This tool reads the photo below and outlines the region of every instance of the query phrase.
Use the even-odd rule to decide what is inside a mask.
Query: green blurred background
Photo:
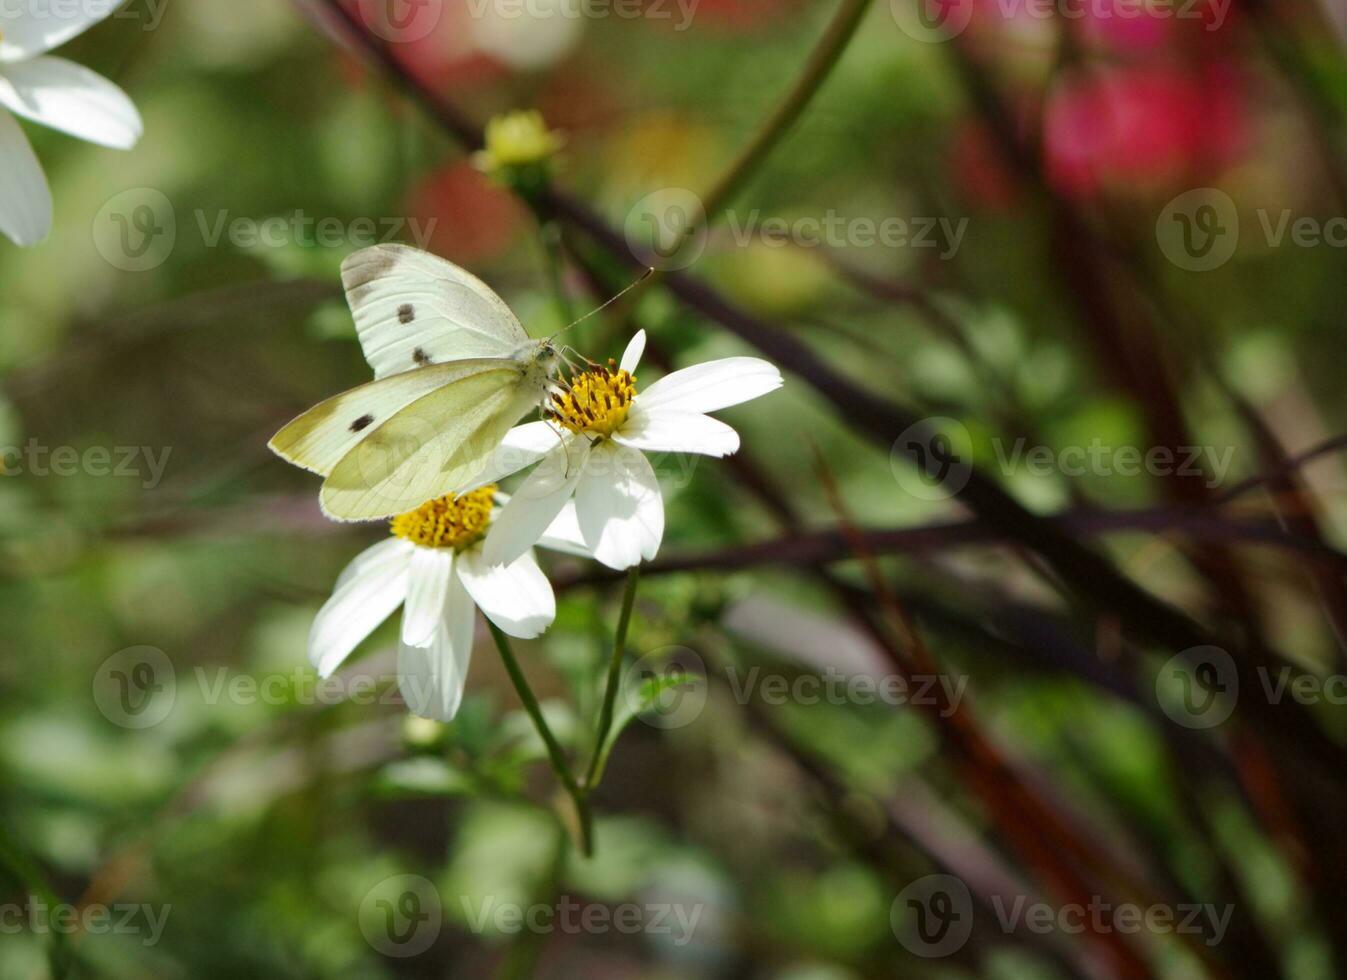
[[[889,913],[904,884],[938,870],[922,843],[884,837],[889,800],[919,809],[944,832],[1016,860],[922,715],[885,704],[782,704],[747,712],[732,690],[755,666],[779,676],[883,671],[875,642],[802,560],[646,577],[629,649],[709,676],[624,732],[598,798],[598,856],[583,862],[566,845],[543,752],[482,630],[461,715],[450,727],[410,719],[395,697],[347,699],[316,683],[304,653],[307,629],[342,567],[384,530],[323,521],[313,479],[270,455],[265,439],[295,413],[368,377],[338,283],[340,261],[374,234],[422,244],[483,276],[540,337],[561,327],[535,217],[363,60],[314,6],[262,0],[173,0],[158,13],[138,0],[61,52],[119,82],[143,111],[146,133],[136,150],[118,154],[28,126],[57,200],[55,233],[32,251],[0,244],[0,446],[74,451],[74,473],[23,471],[0,478],[0,819],[6,834],[1,900],[22,904],[30,894],[165,914],[163,929],[60,936],[27,928],[0,933],[0,977],[472,977],[505,974],[597,978],[973,976],[1074,976],[1082,962],[992,927],[957,957],[923,960],[898,941]],[[1153,348],[1196,444],[1228,462],[1227,486],[1264,468],[1222,377],[1295,452],[1341,429],[1342,249],[1270,242],[1258,216],[1340,214],[1321,128],[1239,2],[1216,31],[1172,19],[1141,36],[1028,17],[1003,17],[960,38],[1016,121],[1038,134],[1046,187],[1025,187],[998,153],[950,45],[913,38],[895,2],[873,7],[826,84],[710,235],[691,270],[855,381],[958,429],[957,442],[1031,510],[1156,508],[1171,498],[1153,476],[1041,471],[1002,462],[1017,432],[1046,447],[1151,445],[1145,390],[1119,382],[1093,324],[1073,307],[1054,200],[1101,227],[1173,312]],[[1000,618],[1017,611],[1061,628],[1076,612],[1011,549],[933,544],[878,563],[912,604],[937,660],[967,683],[983,729],[1046,796],[1081,816],[1173,895],[1220,893],[1224,868],[1286,977],[1334,976],[1329,944],[1293,855],[1242,794],[1170,749],[1149,674],[1123,694],[1024,650]],[[420,78],[476,119],[536,107],[564,137],[555,179],[623,229],[655,191],[710,186],[789,86],[835,9],[813,0],[702,0],[680,31],[680,15],[493,18],[448,2],[427,37],[391,45]],[[792,503],[797,518],[784,533],[729,462],[701,459],[689,474],[666,473],[666,555],[705,555],[838,524],[820,469],[831,474],[852,523],[888,529],[960,520],[965,512],[945,495],[913,492],[913,475],[793,375],[781,394],[725,412],[761,475]],[[578,744],[591,723],[618,591],[573,560],[548,565],[563,589],[556,626],[520,653],[559,733]],[[1330,675],[1343,655],[1303,567],[1281,550],[1248,546],[1239,552],[1260,620],[1298,669]],[[583,903],[700,909],[693,935],[605,929],[512,933],[482,910],[562,895]],[[1219,185],[1235,200],[1244,231],[1231,261],[1200,275],[1175,266],[1157,217],[1180,192]],[[1215,621],[1223,607],[1171,537],[1126,529],[1102,543],[1151,592]],[[638,318],[676,365],[753,350],[655,289]],[[381,900],[396,902],[406,874],[443,915],[425,949],[380,948]],[[1243,975],[1229,946],[1197,950],[1161,936],[1144,955],[1153,976]],[[118,723],[113,673],[136,661],[160,664],[148,725]],[[738,240],[745,223],[834,216],[849,230],[828,244]],[[966,222],[959,242],[872,244],[857,221]],[[1341,471],[1331,457],[1306,470],[1329,542],[1342,537]],[[631,324],[599,315],[577,328],[574,345],[596,359],[619,355]],[[1305,57],[1330,105],[1344,92],[1337,37],[1320,33]],[[396,639],[392,622],[364,644],[346,674],[387,680]],[[598,299],[574,266],[564,286],[580,312]],[[870,589],[862,562],[834,570],[843,587]],[[272,220],[273,240],[248,241],[252,223]],[[1315,717],[1341,732],[1341,712],[1319,704]],[[128,250],[119,221],[150,236]]]

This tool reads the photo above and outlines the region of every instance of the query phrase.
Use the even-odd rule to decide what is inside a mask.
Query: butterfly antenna
[[[549,342],[569,330],[605,309],[644,282],[655,272],[654,267],[648,267],[641,276],[619,292],[611,297],[599,306],[584,315],[550,337]]]

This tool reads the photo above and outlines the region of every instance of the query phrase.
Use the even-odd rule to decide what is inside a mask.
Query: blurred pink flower
[[[1225,64],[1212,64],[1193,69],[1145,66],[1099,69],[1062,76],[1048,96],[1043,123],[1046,167],[1049,179],[1060,192],[1075,196],[1090,196],[1105,188],[1169,186],[1176,181],[1189,180],[1230,164],[1239,156],[1245,143],[1246,108],[1238,75]]]
[[[1092,0],[1086,6],[1088,14],[1079,21],[1082,39],[1102,46],[1118,49],[1142,50],[1158,47],[1168,39],[1173,25],[1173,8],[1164,16],[1159,10],[1142,7],[1133,0]]]

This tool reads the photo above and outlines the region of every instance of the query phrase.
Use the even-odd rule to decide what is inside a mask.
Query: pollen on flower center
[[[409,512],[394,517],[390,523],[391,533],[420,546],[436,548],[451,548],[460,551],[482,538],[491,522],[495,484],[455,497],[448,495],[434,499]]]
[[[636,393],[635,378],[628,371],[619,369],[615,361],[610,359],[606,367],[596,365],[586,372],[572,377],[568,391],[554,393],[548,407],[549,417],[573,432],[609,436],[626,421]]]

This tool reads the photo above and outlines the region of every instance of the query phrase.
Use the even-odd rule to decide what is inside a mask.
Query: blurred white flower
[[[584,5],[568,0],[530,0],[520,6],[506,0],[469,0],[471,31],[477,49],[516,71],[541,71],[556,64],[576,47],[585,31]]]
[[[397,672],[404,701],[416,715],[447,722],[453,719],[461,702],[474,639],[475,605],[502,631],[514,637],[533,638],[545,631],[555,618],[555,599],[551,586],[528,549],[508,565],[489,566],[481,557],[482,540],[496,507],[495,488],[489,486],[451,499],[443,496],[391,521],[392,537],[365,550],[348,565],[312,625],[308,643],[309,658],[323,679],[332,675],[353,649],[398,608],[403,605]],[[578,538],[561,526],[542,535],[538,544],[567,553],[588,556]]]
[[[488,478],[494,480],[541,460],[503,509],[487,537],[483,555],[491,564],[508,564],[524,554],[547,528],[565,525],[601,563],[618,570],[655,557],[665,528],[663,502],[657,478],[643,452],[693,453],[723,458],[739,449],[739,437],[731,427],[705,414],[767,394],[783,384],[779,370],[768,361],[749,357],[726,358],[674,371],[637,395],[634,374],[645,345],[645,332],[639,331],[628,346],[619,365],[597,366],[571,379],[569,392],[554,394],[548,419],[515,427],[506,435]]]
[[[12,113],[89,141],[114,148],[128,149],[138,141],[144,129],[138,112],[128,96],[112,82],[73,62],[46,54],[111,14],[122,0],[84,0],[78,3],[59,4],[32,2],[0,6],[0,232],[21,246],[35,245],[48,234],[52,221],[52,199],[45,175],[27,139]]]

